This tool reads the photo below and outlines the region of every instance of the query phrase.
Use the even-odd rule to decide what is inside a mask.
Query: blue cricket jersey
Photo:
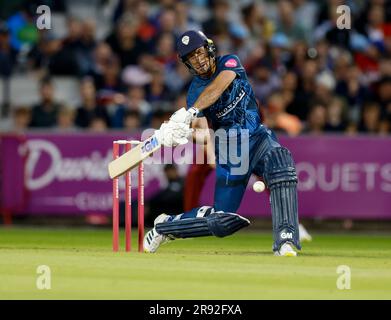
[[[262,130],[261,119],[254,93],[247,77],[245,70],[241,64],[239,59],[235,54],[216,57],[216,70],[213,76],[207,79],[196,76],[193,79],[187,94],[187,108],[192,107],[198,97],[202,92],[216,77],[222,70],[230,70],[236,72],[236,77],[230,85],[216,102],[208,108],[203,110],[200,116],[205,116],[211,122],[213,130],[222,129],[228,130],[233,129],[239,130],[248,128],[250,136],[257,133],[257,131]]]

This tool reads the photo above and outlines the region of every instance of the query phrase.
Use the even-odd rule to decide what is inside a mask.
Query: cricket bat
[[[108,168],[110,178],[113,179],[118,177],[124,174],[135,167],[161,147],[161,144],[156,135],[152,135],[151,137],[145,140],[129,151],[109,163]]]

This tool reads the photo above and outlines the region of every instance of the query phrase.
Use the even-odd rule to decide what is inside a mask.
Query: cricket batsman
[[[163,145],[174,146],[188,142],[188,138],[192,135],[196,143],[203,143],[210,138],[197,134],[192,129],[208,129],[208,121],[214,131],[226,131],[226,138],[215,139],[214,146],[216,161],[216,181],[213,207],[207,206],[198,207],[178,215],[171,216],[163,213],[155,219],[154,228],[145,235],[144,242],[144,250],[151,253],[156,252],[160,245],[174,239],[207,236],[225,237],[249,225],[249,220],[236,213],[239,207],[250,177],[253,173],[262,177],[269,190],[273,225],[273,253],[278,256],[295,256],[300,249],[297,194],[297,178],[295,165],[290,152],[279,144],[273,132],[262,124],[261,117],[255,97],[243,66],[236,55],[217,56],[213,41],[209,39],[200,31],[191,30],[182,34],[177,43],[177,50],[180,59],[194,76],[187,95],[187,109],[183,108],[174,113],[168,122],[164,123],[156,133]],[[241,163],[249,163],[245,172],[235,171],[239,165],[220,151],[234,148],[240,156]]]

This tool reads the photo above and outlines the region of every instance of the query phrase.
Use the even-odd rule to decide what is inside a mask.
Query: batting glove
[[[192,131],[187,124],[169,121],[162,124],[159,130],[154,131],[156,136],[157,134],[158,139],[164,146],[171,147],[188,143],[188,139]]]
[[[190,125],[191,121],[195,119],[196,118],[199,111],[197,108],[192,107],[187,110],[183,107],[177,111],[170,117],[170,121],[176,122],[179,123],[184,123]]]

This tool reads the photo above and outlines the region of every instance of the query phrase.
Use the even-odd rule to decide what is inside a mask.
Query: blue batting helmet
[[[207,50],[210,57],[215,57],[216,49],[214,45],[213,41],[207,38],[202,31],[197,31],[191,30],[187,31],[181,35],[177,43],[177,50],[178,54],[182,61],[186,60],[186,56],[195,50],[199,48],[204,46]]]

